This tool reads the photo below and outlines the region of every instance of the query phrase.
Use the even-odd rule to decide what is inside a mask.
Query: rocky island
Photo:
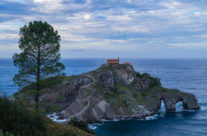
[[[133,66],[129,64],[104,64],[97,68],[96,70],[79,75],[59,77],[53,77],[43,81],[42,86],[40,100],[40,107],[44,113],[58,113],[60,119],[65,119],[66,122],[74,118],[85,121],[88,123],[98,123],[102,122],[102,119],[109,120],[117,118],[144,118],[155,114],[160,109],[162,100],[167,111],[176,111],[176,103],[181,101],[185,110],[196,110],[200,109],[196,98],[193,94],[180,91],[176,89],[169,89],[162,87],[161,83],[159,78],[151,77],[148,73],[141,74],[133,69]],[[13,95],[12,99],[28,107],[33,107],[35,102],[34,100],[33,85],[26,87],[17,93]]]

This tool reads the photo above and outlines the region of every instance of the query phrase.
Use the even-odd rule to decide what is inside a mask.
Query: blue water
[[[131,62],[133,65],[135,70],[142,73],[146,72],[154,76],[161,78],[162,86],[170,88],[176,88],[188,92],[195,94],[202,109],[199,111],[194,111],[188,112],[182,110],[181,105],[178,104],[178,112],[165,112],[164,106],[160,111],[155,119],[151,120],[131,120],[111,121],[107,121],[102,125],[96,125],[95,133],[99,136],[185,136],[207,136],[207,59],[121,59],[122,62],[127,61]],[[89,71],[93,70],[106,61],[103,59],[64,59],[60,60],[65,64],[66,68],[65,73],[68,75],[75,75],[83,73]],[[14,75],[17,71],[17,69],[13,67],[12,60],[10,59],[0,59],[0,90],[6,92],[10,95],[17,91],[18,87],[13,83],[12,79]]]

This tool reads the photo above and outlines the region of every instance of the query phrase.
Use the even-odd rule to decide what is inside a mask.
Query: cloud
[[[62,0],[34,0],[35,3],[50,3],[48,2],[57,3],[62,2]]]
[[[174,43],[168,44],[168,46],[175,47],[188,48],[207,48],[207,42],[198,42],[194,43]]]
[[[194,1],[192,0],[187,1],[185,0],[114,0],[107,1],[99,0],[24,0],[5,0],[0,2],[0,42],[5,42],[5,40],[9,40],[11,44],[17,44],[12,42],[16,42],[18,38],[19,28],[31,21],[38,20],[46,21],[53,26],[58,31],[61,36],[62,49],[75,50],[94,50],[92,49],[107,51],[134,51],[156,49],[163,50],[169,48],[205,48],[206,37],[207,33],[207,10],[206,8],[207,4],[201,0]]]
[[[0,44],[0,51],[18,51],[19,49],[18,50],[18,45],[16,44],[11,44],[8,46],[9,45],[5,45],[7,46]]]
[[[14,34],[2,33],[0,36],[0,40],[4,40],[13,39],[18,39],[20,37],[16,34]]]
[[[72,49],[69,51],[76,52],[82,52],[86,50],[82,49]]]
[[[63,1],[61,0],[34,0],[34,2],[36,6],[37,7],[32,8],[32,12],[33,11],[39,10],[37,11],[45,13],[50,13],[60,11],[65,9],[67,7],[62,3]]]
[[[82,3],[77,3],[72,0],[71,1],[63,0],[33,0],[33,2],[35,5],[34,9],[33,7],[32,10],[33,12],[48,13],[57,13],[58,15],[58,12],[65,12],[69,11],[76,12],[82,9],[86,9],[90,7],[91,1],[92,0],[86,0],[84,4]]]
[[[22,3],[22,4],[27,2],[28,1],[30,0],[6,0],[4,1],[17,3]]]

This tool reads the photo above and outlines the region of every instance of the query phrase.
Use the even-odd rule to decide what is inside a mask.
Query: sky
[[[0,58],[11,58],[13,54],[20,51],[18,48],[19,32],[20,28],[31,21],[38,20],[46,21],[50,24],[57,30],[61,37],[61,58],[111,58],[115,57],[130,58],[207,58],[207,0],[0,0]]]

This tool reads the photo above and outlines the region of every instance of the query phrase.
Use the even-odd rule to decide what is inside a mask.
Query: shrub
[[[37,113],[30,111],[29,111],[22,107],[12,102],[5,98],[0,98],[0,128],[3,132],[5,135],[7,131],[8,132],[11,133],[16,136],[18,135],[23,136],[42,136],[46,134],[46,127],[43,119],[42,116]]]
[[[75,118],[71,119],[71,121],[69,123],[69,125],[76,126],[74,127],[80,128],[80,129],[92,134],[93,134],[95,133],[91,130],[89,128],[87,123],[83,121],[78,121],[78,119],[76,118]]]
[[[2,129],[1,131],[0,129],[0,136],[15,136],[12,134],[7,132],[3,133]]]
[[[147,78],[152,78],[150,74],[146,73],[141,74],[138,72],[137,71],[136,76],[140,78],[149,77]]]
[[[88,128],[87,124],[82,122],[79,124],[73,123],[80,127],[81,129],[71,125],[67,125],[59,124],[55,122],[53,122],[48,118],[36,112],[27,109],[17,104],[10,101],[5,97],[0,97],[0,136],[87,136],[92,135],[92,131]],[[87,130],[87,132],[85,131],[83,130]],[[91,134],[88,133],[90,132]]]

